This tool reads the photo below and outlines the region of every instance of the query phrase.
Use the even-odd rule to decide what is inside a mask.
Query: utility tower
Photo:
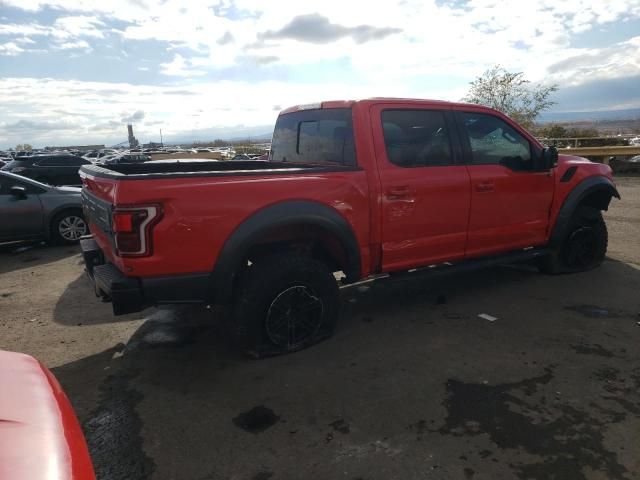
[[[131,149],[136,148],[140,145],[138,141],[135,137],[133,133],[133,129],[132,124],[128,124],[127,126],[128,130],[128,137],[129,145]]]

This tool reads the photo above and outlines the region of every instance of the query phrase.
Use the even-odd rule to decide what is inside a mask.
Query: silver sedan
[[[23,240],[42,240],[60,243],[74,243],[89,232],[83,216],[80,193],[82,188],[72,187],[56,187],[48,185],[8,172],[0,171],[0,242]]]

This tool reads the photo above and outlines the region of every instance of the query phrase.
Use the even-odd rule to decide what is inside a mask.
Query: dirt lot
[[[186,309],[153,310],[114,319],[109,305],[96,300],[84,275],[76,248],[3,246],[0,255],[0,348],[32,353],[50,367],[65,387],[83,423],[99,479],[117,479],[391,479],[446,478],[457,479],[640,479],[640,188],[640,178],[617,178],[623,201],[614,203],[606,216],[610,232],[609,258],[600,269],[580,275],[546,277],[527,267],[502,267],[426,282],[421,280],[383,281],[343,289],[343,314],[337,336],[311,349],[293,355],[258,361],[246,359],[230,348],[217,323],[226,312]],[[483,312],[499,318],[494,323],[477,317]]]

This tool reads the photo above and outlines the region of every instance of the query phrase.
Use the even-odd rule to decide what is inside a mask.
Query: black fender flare
[[[570,220],[578,207],[586,197],[595,193],[602,193],[609,196],[602,210],[607,210],[609,202],[613,196],[620,199],[620,195],[613,183],[608,178],[600,176],[587,178],[576,185],[565,200],[558,214],[549,242],[549,247],[555,247],[559,246],[566,235]]]
[[[253,214],[239,225],[229,237],[218,255],[217,260],[212,272],[210,284],[211,288],[209,297],[216,303],[222,304],[231,302],[233,291],[233,285],[238,268],[242,263],[252,245],[260,238],[275,228],[299,224],[320,227],[332,233],[339,240],[347,255],[347,266],[344,273],[349,281],[356,281],[361,276],[361,265],[360,248],[353,230],[347,220],[335,210],[323,204],[311,201],[296,200],[284,202],[269,206]]]

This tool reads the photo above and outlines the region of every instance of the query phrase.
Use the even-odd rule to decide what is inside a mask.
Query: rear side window
[[[37,160],[38,165],[43,166],[78,166],[89,163],[88,161],[78,157],[72,156],[58,156],[54,157],[44,158],[38,161]]]
[[[531,146],[528,140],[502,119],[488,114],[472,113],[461,113],[462,122],[468,139],[472,157],[470,162],[475,165],[485,165],[496,164],[505,166],[513,170],[525,171],[534,169],[531,152]]]
[[[53,157],[49,158],[44,158],[36,161],[37,165],[42,166],[62,166],[67,164],[64,158],[56,157]]]
[[[351,109],[317,109],[290,113],[282,115],[278,118],[275,128],[271,147],[270,160],[276,162],[328,163],[349,166],[356,166],[356,161],[353,134]]]
[[[16,186],[25,188],[27,194],[39,194],[47,191],[34,185],[30,183],[17,180],[10,177],[0,176],[0,195],[9,195],[11,187]]]
[[[390,162],[401,167],[420,167],[453,165],[449,134],[443,111],[425,110],[384,110],[382,114],[382,122],[387,156]]]

